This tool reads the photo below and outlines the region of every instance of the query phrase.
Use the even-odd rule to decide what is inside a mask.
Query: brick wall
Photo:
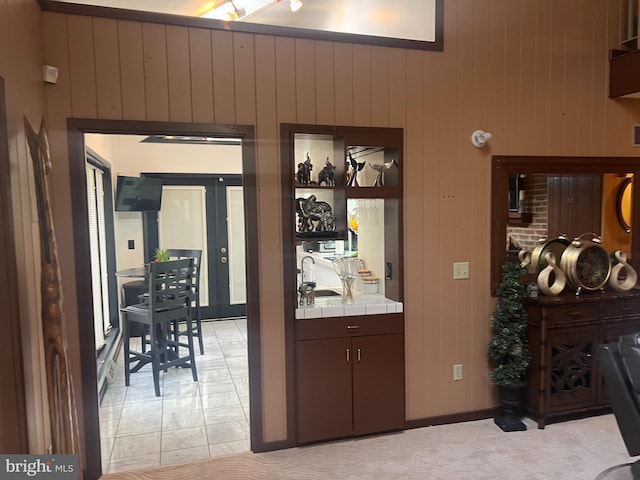
[[[523,246],[531,250],[537,245],[539,238],[547,236],[547,217],[548,201],[547,178],[547,174],[531,174],[521,179],[525,193],[525,212],[530,212],[534,214],[530,224],[523,224],[511,223],[507,225],[507,244],[519,251]]]

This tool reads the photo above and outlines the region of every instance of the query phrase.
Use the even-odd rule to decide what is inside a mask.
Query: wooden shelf
[[[530,212],[528,213],[509,212],[508,217],[508,224],[530,224],[533,219],[533,213]]]

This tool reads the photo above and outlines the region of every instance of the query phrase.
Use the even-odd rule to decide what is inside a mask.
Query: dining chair
[[[202,330],[202,324],[200,306],[200,268],[201,264],[202,250],[196,249],[166,249],[167,252],[170,259],[175,259],[194,258],[194,272],[192,285],[191,306],[194,311],[193,317],[195,321],[194,321],[192,330],[194,336],[198,338],[199,347],[201,356],[204,352],[204,348]]]
[[[160,369],[166,372],[170,367],[184,366],[191,369],[193,381],[197,381],[197,374],[195,362],[192,322],[190,302],[194,272],[194,259],[185,259],[163,262],[149,263],[148,292],[144,302],[127,306],[121,310],[123,314],[124,359],[125,371],[125,385],[130,386],[130,374],[138,371],[145,365],[151,362],[155,394],[160,397],[159,378]],[[140,324],[147,330],[149,337],[149,352],[132,350],[130,343],[130,332],[132,324]],[[180,335],[174,330],[182,321],[186,324],[185,334],[188,338],[186,343],[180,341]],[[188,350],[184,355],[181,347]],[[143,347],[145,343],[144,337],[141,342]],[[137,362],[133,367],[130,365]]]

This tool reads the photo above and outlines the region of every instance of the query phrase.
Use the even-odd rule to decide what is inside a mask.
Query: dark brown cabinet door
[[[576,327],[556,330],[549,334],[548,349],[550,372],[548,396],[549,400],[548,404],[554,411],[573,410],[577,408],[593,406],[595,400],[595,393],[597,389],[597,380],[593,360],[597,344],[594,328],[588,327]]]
[[[324,439],[343,437],[352,435],[353,428],[352,411],[352,391],[351,374],[352,351],[350,338],[334,338],[331,339],[297,341],[297,411],[298,443],[306,443]]]
[[[403,428],[405,420],[404,409],[405,400],[404,391],[404,341],[402,333],[383,335],[356,337],[352,338],[353,352],[353,392],[354,434],[358,435],[368,433],[385,431]]]

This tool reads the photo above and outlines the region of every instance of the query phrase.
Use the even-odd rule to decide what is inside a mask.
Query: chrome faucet
[[[311,260],[312,263],[315,264],[315,261],[313,257],[309,255],[307,255],[302,258],[300,266],[300,273],[301,275],[300,284],[303,285],[310,282],[305,282],[304,272],[304,268],[305,260]],[[315,287],[315,284],[311,286]],[[311,282],[314,283],[316,282]]]

